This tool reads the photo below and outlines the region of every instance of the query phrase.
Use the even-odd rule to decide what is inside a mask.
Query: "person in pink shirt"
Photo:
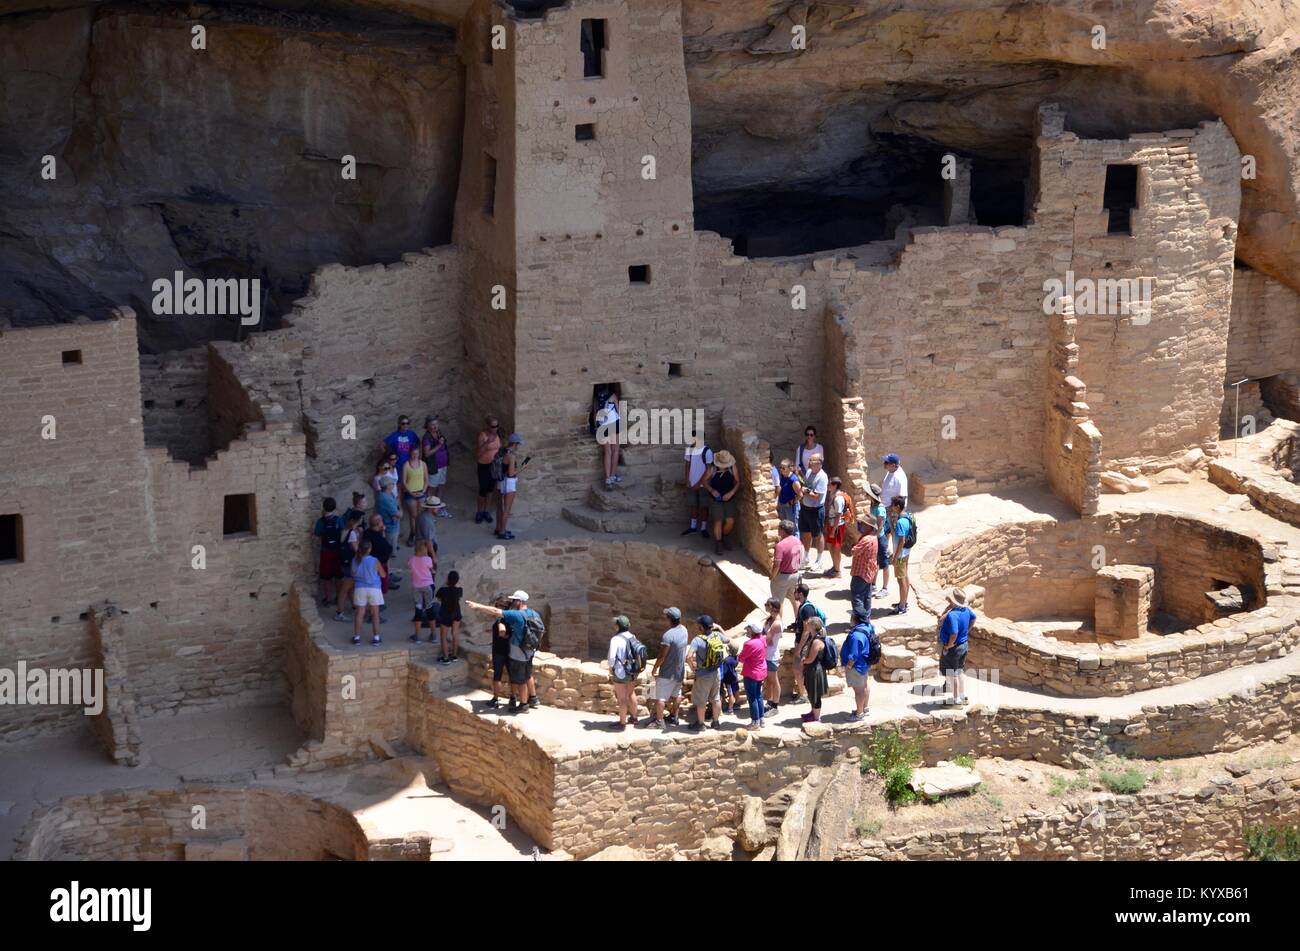
[[[761,621],[750,621],[746,627],[747,638],[739,653],[739,661],[751,717],[751,728],[762,729],[764,712],[763,683],[767,675],[767,642],[763,635],[764,625]]]
[[[434,602],[434,592],[433,588],[435,565],[429,541],[422,539],[416,542],[414,553],[408,560],[407,566],[410,573],[415,611],[413,618],[413,632],[409,639],[413,642],[418,642],[420,626],[430,630],[429,641],[433,640],[432,626]]]
[[[783,604],[786,599],[791,599],[795,588],[803,581],[801,566],[803,555],[803,548],[794,523],[788,520],[782,520],[778,527],[779,540],[774,545],[771,571],[770,596]],[[776,618],[780,621],[780,610]]]

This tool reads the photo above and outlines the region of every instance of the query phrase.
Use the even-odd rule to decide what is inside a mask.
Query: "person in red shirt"
[[[764,713],[763,683],[767,675],[766,653],[767,643],[763,635],[764,625],[760,622],[752,621],[747,624],[746,631],[747,638],[738,656],[747,699],[749,705],[752,729],[762,729]]]
[[[771,597],[783,603],[788,599],[792,599],[793,591],[803,580],[801,568],[803,549],[793,521],[783,520],[778,527],[778,540],[774,546],[772,559],[770,593]]]
[[[851,550],[850,591],[853,611],[869,619],[879,565],[878,560],[879,542],[876,533],[877,527],[875,518],[868,514],[856,523],[860,537]]]

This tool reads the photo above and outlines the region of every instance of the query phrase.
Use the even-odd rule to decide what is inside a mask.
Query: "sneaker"
[[[676,715],[669,714],[664,717],[664,723],[671,725],[678,725],[678,719]]]
[[[508,531],[499,534],[498,537],[504,540],[512,540],[516,538],[513,532]]]
[[[519,713],[527,713],[531,709],[530,705],[526,704],[519,704],[517,711]]]
[[[721,722],[716,719],[711,722],[711,728],[715,730],[721,730],[722,728]]]
[[[666,727],[664,721],[660,720],[652,719],[645,725],[650,728],[654,728],[665,729]]]
[[[512,697],[509,702],[508,708],[508,712],[513,713],[517,712],[519,705],[517,699]]]
[[[409,636],[408,640],[413,643],[419,643],[419,637],[418,633]]]
[[[353,635],[351,638],[351,644],[355,645],[359,645],[361,643],[361,639],[359,635]]]
[[[960,697],[955,699],[954,703],[960,706],[964,706],[969,704],[969,699],[964,695]]]
[[[610,730],[616,732],[625,732],[626,728],[625,724],[619,723],[612,723],[608,725]]]
[[[848,715],[848,722],[858,722],[863,720],[864,716],[855,712]]]
[[[484,511],[484,522],[491,525],[494,521],[494,516],[490,513]]]
[[[810,712],[803,714],[800,719],[803,723],[813,722],[814,715],[810,710]]]
[[[371,642],[370,642],[372,646],[377,646],[381,644],[382,640],[380,636],[376,634],[372,636]]]
[[[789,702],[790,704],[795,705],[800,705],[806,702],[805,698],[802,696],[793,696]]]
[[[498,709],[500,706],[499,700],[497,698],[493,698],[486,703],[486,708],[491,709]]]
[[[840,577],[840,572],[832,567],[826,570],[823,574],[824,577],[829,578],[836,578]]]
[[[531,708],[538,708],[540,705],[540,700],[535,696],[529,698],[528,705]],[[453,660],[450,657],[448,661],[449,663]]]
[[[482,522],[482,518],[483,512],[476,512],[474,518],[474,523],[478,524]]]
[[[614,483],[612,477],[605,477],[604,484],[606,488],[612,487]]]
[[[352,618],[348,616],[341,612],[336,612],[334,619],[337,622],[342,622],[352,620]]]
[[[775,713],[779,711],[779,703],[765,703],[765,710],[769,712]]]
[[[622,476],[618,475],[611,476],[611,481],[615,483],[622,483],[624,480]]]
[[[703,727],[703,723],[701,721],[693,722],[689,728],[691,732],[698,732],[702,731]]]
[[[908,604],[901,604],[895,609],[895,614],[900,615],[907,613],[908,609]]]
[[[681,532],[681,535],[684,536],[691,534],[699,530],[697,527],[688,527]]]

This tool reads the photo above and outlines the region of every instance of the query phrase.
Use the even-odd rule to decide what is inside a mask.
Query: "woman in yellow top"
[[[416,523],[422,501],[426,496],[429,478],[428,466],[418,453],[412,453],[403,467],[401,475],[403,505],[409,517],[409,534],[407,540],[408,546],[413,545],[415,540]]]

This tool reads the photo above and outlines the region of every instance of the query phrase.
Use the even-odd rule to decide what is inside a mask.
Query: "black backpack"
[[[821,665],[826,671],[834,670],[838,665],[838,648],[833,638],[823,633],[821,636],[824,642],[824,646],[820,658]]]
[[[499,451],[490,464],[490,475],[493,480],[499,482],[504,479],[506,450]]]
[[[534,653],[540,648],[546,629],[540,615],[529,609],[525,614],[525,625],[521,645],[522,650],[529,655]]]
[[[868,645],[867,664],[873,666],[879,662],[881,653],[881,642],[874,626],[868,623],[855,625],[854,631],[860,628],[866,628],[865,634]]]
[[[904,515],[908,520],[908,529],[903,547],[909,550],[915,546],[917,541],[917,532],[918,528],[915,515],[910,512],[905,512]]]
[[[337,514],[331,514],[324,516],[323,530],[321,536],[321,547],[323,551],[340,551],[344,524],[342,520]]]

